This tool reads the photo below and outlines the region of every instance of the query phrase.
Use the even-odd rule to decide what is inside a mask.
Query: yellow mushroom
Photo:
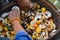
[[[28,24],[27,23],[27,27],[30,29],[35,29],[33,27]]]
[[[9,30],[5,27],[2,28],[6,31],[7,31]]]
[[[46,8],[44,7],[42,7],[42,12],[43,14],[46,10]]]
[[[38,5],[38,10],[40,7],[40,5]]]
[[[41,27],[39,27],[36,29],[36,33],[40,33],[41,31]]]
[[[12,32],[10,33],[14,35],[16,33],[14,31],[10,31]]]
[[[36,35],[33,35],[32,38],[35,39],[37,38]]]

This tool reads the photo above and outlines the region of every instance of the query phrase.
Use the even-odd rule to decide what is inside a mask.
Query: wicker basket
[[[58,32],[56,34],[60,31],[60,16],[59,12],[55,6],[50,2],[47,0],[32,0],[30,1],[35,2],[41,5],[41,7],[45,7],[52,13],[54,20],[55,23],[58,29]],[[2,6],[5,7],[1,9],[1,12],[4,12],[4,10],[10,9],[8,8],[12,6],[16,4],[13,2],[8,4],[6,5],[8,6]],[[52,38],[51,36],[49,39]]]

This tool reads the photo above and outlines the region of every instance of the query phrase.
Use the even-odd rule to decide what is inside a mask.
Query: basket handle
[[[13,1],[5,5],[3,5],[1,11],[2,11],[16,4],[17,3],[14,3]]]

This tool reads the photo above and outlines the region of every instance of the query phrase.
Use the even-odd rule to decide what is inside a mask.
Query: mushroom
[[[47,10],[44,14],[45,18],[47,19],[51,17],[52,17],[51,13],[48,11]]]

